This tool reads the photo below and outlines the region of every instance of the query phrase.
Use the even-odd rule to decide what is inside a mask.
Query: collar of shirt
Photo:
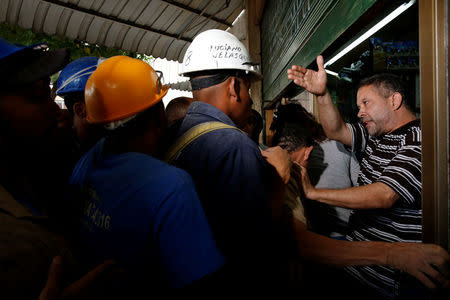
[[[412,121],[411,121],[392,131],[388,133],[383,134],[379,136],[370,136],[371,139],[379,141],[384,139],[385,137],[390,136],[397,135],[401,135],[406,133],[413,127],[420,127],[420,119],[416,119]],[[367,130],[363,125],[364,131],[365,129],[367,133]]]
[[[188,117],[194,117],[196,114],[205,116],[216,119],[216,120],[221,122],[232,126],[236,126],[230,118],[220,110],[212,105],[207,103],[198,101],[194,101],[189,107],[186,113],[187,118]]]

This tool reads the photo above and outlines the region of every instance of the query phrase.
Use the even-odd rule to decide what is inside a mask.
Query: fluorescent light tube
[[[374,26],[345,48],[335,56],[325,63],[324,68],[332,64],[358,45],[365,40],[371,36],[390,22],[414,4],[417,0],[412,0],[407,3],[401,5],[387,16]]]
[[[339,77],[338,73],[327,69],[325,69],[326,73],[327,73],[333,76],[338,77]]]
[[[350,78],[338,76],[340,75],[336,72],[326,69],[325,68],[326,73],[330,74],[330,75],[334,76],[339,79],[345,80],[349,82],[353,82],[352,81]]]

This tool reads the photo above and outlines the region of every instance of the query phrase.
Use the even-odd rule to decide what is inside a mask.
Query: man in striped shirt
[[[363,153],[357,187],[335,190],[314,188],[309,181],[306,171],[302,170],[302,185],[307,198],[328,204],[350,208],[355,210],[349,221],[351,232],[346,239],[352,241],[373,241],[400,242],[407,249],[413,245],[422,241],[421,164],[421,135],[420,122],[406,104],[406,95],[403,84],[396,76],[388,74],[376,75],[361,81],[357,96],[358,116],[362,122],[354,124],[346,124],[335,107],[326,88],[326,76],[322,56],[317,57],[318,72],[296,66],[288,70],[288,78],[317,96],[320,120],[328,137],[340,141],[354,150]],[[371,265],[360,267],[347,267],[348,272],[366,286],[375,290],[384,298],[394,298],[405,291],[404,283],[412,280],[401,271],[407,271],[429,287],[434,288],[436,282],[445,282],[444,275],[431,267],[431,260],[415,271],[410,270],[416,266],[406,259],[404,265],[398,265],[398,270],[384,265]],[[425,276],[424,273],[435,280],[434,282]]]

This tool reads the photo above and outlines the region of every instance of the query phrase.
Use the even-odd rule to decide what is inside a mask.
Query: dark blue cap
[[[45,43],[36,44],[29,46],[17,45],[0,38],[0,87],[10,89],[20,87],[24,85],[29,84],[49,76],[62,69],[69,62],[69,50],[63,49],[49,51]]]

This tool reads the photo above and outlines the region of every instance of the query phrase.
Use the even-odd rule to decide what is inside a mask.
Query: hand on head
[[[284,184],[288,184],[290,177],[290,173],[291,169],[292,161],[288,152],[279,146],[275,146],[277,147],[272,147],[261,151],[262,155],[267,161],[271,165],[276,169],[278,174],[281,178]]]
[[[310,194],[315,188],[310,181],[309,176],[307,170],[307,168],[303,166],[299,163],[294,161],[293,164],[293,169],[300,174],[301,182],[303,190],[305,196],[309,198],[311,194]]]

